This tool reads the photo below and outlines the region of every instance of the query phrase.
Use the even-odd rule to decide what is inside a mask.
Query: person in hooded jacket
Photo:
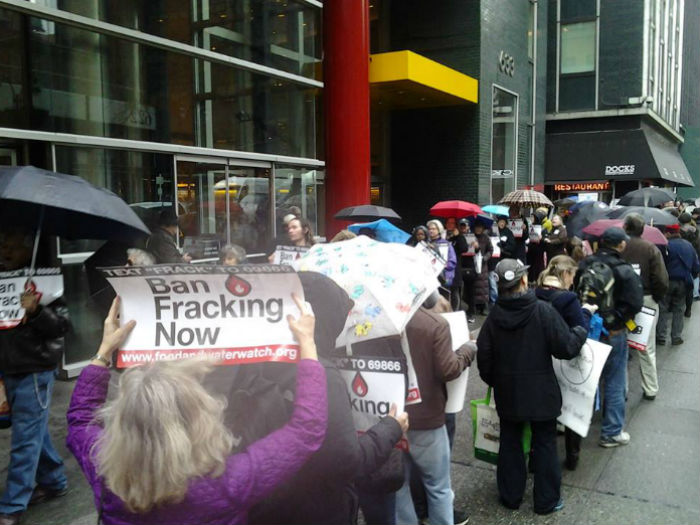
[[[326,369],[328,405],[328,424],[326,436],[320,448],[296,475],[280,486],[270,495],[249,511],[249,524],[348,524],[356,522],[358,507],[358,492],[353,482],[375,471],[387,461],[394,447],[408,428],[408,414],[392,412],[359,437],[354,424],[346,383],[330,358],[337,337],[342,330],[353,303],[344,290],[328,277],[316,272],[300,272],[299,276],[304,290],[305,300],[310,303],[316,316],[314,335],[320,362]],[[262,383],[275,384],[290,392],[295,382],[295,366],[267,362],[262,372]],[[230,400],[241,395],[235,391],[228,397],[234,411],[240,409],[242,404]],[[246,425],[256,416],[252,412],[246,421]],[[245,399],[255,398],[255,393],[249,392]],[[259,376],[250,388],[259,382]],[[285,399],[290,394],[283,392]]]
[[[547,514],[563,508],[561,496],[561,468],[557,457],[556,430],[556,419],[560,415],[562,402],[560,389],[553,369],[552,358],[571,359],[577,356],[587,337],[587,331],[581,326],[569,327],[551,304],[538,300],[534,292],[528,288],[528,267],[514,259],[504,259],[496,266],[499,288],[499,299],[480,330],[477,342],[477,364],[481,378],[493,389],[500,422],[500,447],[497,466],[497,483],[501,503],[508,508],[518,509],[522,502],[527,478],[527,471],[522,446],[524,424],[529,421],[531,427],[534,470],[534,511],[539,514]]]

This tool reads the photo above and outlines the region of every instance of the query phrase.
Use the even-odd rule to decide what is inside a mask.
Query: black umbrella
[[[665,211],[659,209],[639,206],[632,206],[630,207],[622,207],[612,210],[609,215],[609,218],[615,219],[622,218],[632,213],[636,213],[640,215],[644,218],[645,223],[651,226],[666,226],[674,224],[678,224],[678,219],[671,214]]]
[[[148,229],[124,200],[109,190],[97,187],[79,177],[49,171],[30,166],[0,167],[0,198],[1,202],[0,220],[3,225],[18,226],[36,229],[35,252],[41,232],[71,239],[130,240],[135,237],[149,235]],[[33,268],[35,254],[32,261]]]
[[[383,218],[392,221],[397,221],[402,219],[394,210],[386,207],[371,205],[359,205],[345,208],[341,210],[334,215],[334,218],[343,220],[347,220],[357,222],[371,222]]]
[[[594,201],[588,201],[575,204],[570,210],[570,214],[566,222],[567,233],[569,237],[577,236],[582,238],[582,229],[599,219],[608,218],[608,214],[610,210],[606,203]]]
[[[618,204],[622,206],[636,206],[655,207],[670,201],[675,201],[675,195],[668,190],[662,188],[646,187],[628,193],[621,197]]]

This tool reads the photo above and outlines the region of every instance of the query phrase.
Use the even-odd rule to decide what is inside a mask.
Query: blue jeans
[[[408,430],[407,435],[409,446],[409,452],[404,454],[404,465],[406,477],[405,483],[397,493],[396,502],[396,523],[404,525],[415,525],[420,522],[415,511],[410,489],[411,462],[417,467],[427,495],[428,515],[431,525],[452,525],[454,519],[453,510],[453,493],[451,488],[450,469],[450,457],[449,442],[445,425],[436,429],[428,430]]]
[[[12,414],[12,425],[10,461],[5,491],[0,498],[0,513],[11,514],[25,511],[36,484],[51,489],[61,490],[67,486],[67,481],[64,471],[63,462],[52,445],[48,429],[49,410],[55,371],[46,371],[24,375],[6,375],[4,379]]]
[[[601,430],[601,437],[612,437],[621,433],[625,422],[625,390],[627,377],[628,348],[625,330],[617,334],[601,337],[601,341],[613,346],[604,366],[601,377],[603,382],[604,402]]]

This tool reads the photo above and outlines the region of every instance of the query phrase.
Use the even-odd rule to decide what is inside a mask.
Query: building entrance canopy
[[[548,184],[568,182],[609,180],[613,181],[648,180],[664,182],[684,186],[695,186],[675,145],[665,141],[651,130],[641,129],[626,130],[550,134],[547,139],[545,179]]]

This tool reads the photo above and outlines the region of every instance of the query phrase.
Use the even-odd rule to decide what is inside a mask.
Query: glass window
[[[535,17],[535,4],[532,2],[530,2],[529,9],[528,32],[528,58],[533,60],[534,56],[535,29],[536,24]]]
[[[301,214],[301,216],[309,220],[314,230],[314,234],[318,235],[319,220],[323,220],[318,210],[319,196],[319,189],[324,180],[318,171],[304,168],[276,165],[275,170],[275,177],[276,227],[278,236],[282,231],[282,218],[289,213]]]
[[[560,79],[559,88],[559,111],[565,111],[586,110],[595,108],[595,74],[570,75],[562,75]]]
[[[594,17],[596,13],[596,0],[560,0],[560,16],[561,20],[567,20],[588,17]]]
[[[316,123],[317,100],[320,90],[223,65],[216,64],[72,27],[54,23],[50,30],[26,30],[19,15],[0,9],[0,17],[6,14],[11,23],[8,28],[8,46],[0,50],[0,73],[10,81],[0,85],[0,126],[19,127],[38,130],[239,150],[299,157],[315,157],[317,136]]]
[[[595,22],[584,22],[582,23],[567,24],[561,26],[561,60],[560,73],[563,74],[590,72],[595,70]]]
[[[145,33],[173,40],[315,79],[321,77],[321,36],[320,29],[321,9],[293,0],[194,0],[190,2],[169,2],[134,0],[96,0],[77,2],[73,0],[33,0],[39,4],[71,12],[79,15],[141,31]]]
[[[507,193],[515,189],[516,166],[517,132],[518,96],[493,86],[491,174],[491,202],[497,202]]]

